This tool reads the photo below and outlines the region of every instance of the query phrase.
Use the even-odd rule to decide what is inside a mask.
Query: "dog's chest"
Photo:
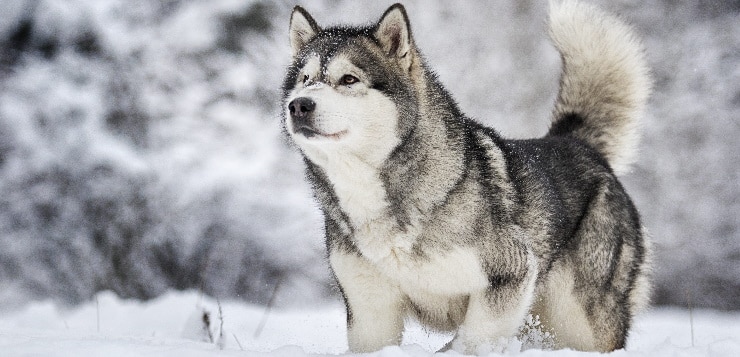
[[[352,227],[352,235],[353,243],[368,260],[378,262],[390,256],[404,257],[409,256],[419,232],[412,226],[401,229],[395,219],[390,215],[386,189],[378,171],[360,160],[350,157],[346,157],[339,160],[328,160],[323,166],[336,196],[339,206],[349,220]]]
[[[411,224],[401,229],[397,222],[389,212],[389,205],[385,188],[379,174],[358,162],[344,161],[330,166],[326,170],[341,208],[349,218],[353,227],[352,241],[363,257],[383,275],[399,284],[405,291],[427,291],[432,294],[451,295],[459,294],[483,287],[487,284],[478,256],[474,250],[465,248],[457,248],[446,250],[437,249],[419,244],[422,235],[430,232],[423,233],[423,216],[411,217]]]
[[[378,173],[360,160],[345,159],[343,160],[334,160],[327,162],[325,169],[341,208],[350,220],[350,224],[354,227],[362,227],[384,215],[388,208],[386,196],[386,191]]]

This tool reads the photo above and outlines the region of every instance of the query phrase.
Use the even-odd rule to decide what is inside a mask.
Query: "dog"
[[[429,329],[456,332],[448,347],[468,354],[516,336],[528,315],[539,316],[543,328],[553,334],[555,347],[592,351],[610,351],[623,348],[635,314],[649,302],[649,242],[636,208],[617,177],[634,161],[639,119],[650,92],[651,82],[642,45],[631,29],[620,20],[591,5],[566,1],[550,4],[549,35],[563,62],[559,89],[548,134],[539,139],[511,140],[465,116],[435,75],[414,42],[407,12],[401,4],[390,6],[375,25],[363,27],[343,26],[321,28],[306,10],[297,5],[291,14],[289,36],[293,56],[282,86],[282,127],[304,158],[307,176],[324,217],[328,260],[346,306],[349,350],[356,352],[375,351],[401,342],[405,318],[414,317]]]

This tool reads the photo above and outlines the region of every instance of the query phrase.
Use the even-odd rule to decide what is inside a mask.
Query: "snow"
[[[346,344],[343,307],[337,302],[316,306],[286,309],[272,309],[267,315],[264,307],[233,301],[217,301],[193,291],[185,292],[169,292],[156,299],[145,302],[122,299],[109,292],[99,292],[94,300],[73,308],[62,308],[49,301],[31,303],[16,311],[0,313],[0,350],[3,356],[72,356],[97,355],[110,357],[123,356],[289,356],[349,355]],[[640,316],[637,320],[626,349],[613,352],[612,356],[740,356],[740,314],[699,309],[692,311],[680,309],[656,308]],[[401,346],[388,347],[370,355],[387,357],[404,356],[459,356],[457,352],[433,353],[447,342],[449,335],[427,332],[412,322]],[[518,352],[510,349],[504,354],[526,356],[596,356],[600,354],[567,350],[549,351],[534,349]],[[211,342],[202,324],[204,311],[209,314],[211,333],[216,342]],[[224,333],[219,332],[222,320]]]

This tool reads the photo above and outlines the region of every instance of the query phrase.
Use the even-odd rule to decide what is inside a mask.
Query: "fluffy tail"
[[[590,144],[605,156],[615,173],[624,173],[634,160],[639,136],[639,119],[650,92],[651,82],[641,43],[625,23],[593,6],[567,0],[560,2],[551,2],[549,22],[550,36],[563,61],[562,75],[551,127],[548,135],[572,135]]]

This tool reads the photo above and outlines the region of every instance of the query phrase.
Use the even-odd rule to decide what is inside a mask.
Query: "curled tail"
[[[627,24],[593,6],[568,0],[556,3],[551,1],[549,23],[550,38],[562,57],[563,66],[559,92],[555,106],[551,128],[548,136],[571,135],[588,143],[602,154],[616,173],[624,173],[634,160],[639,136],[639,119],[651,89],[651,81],[641,43]]]

